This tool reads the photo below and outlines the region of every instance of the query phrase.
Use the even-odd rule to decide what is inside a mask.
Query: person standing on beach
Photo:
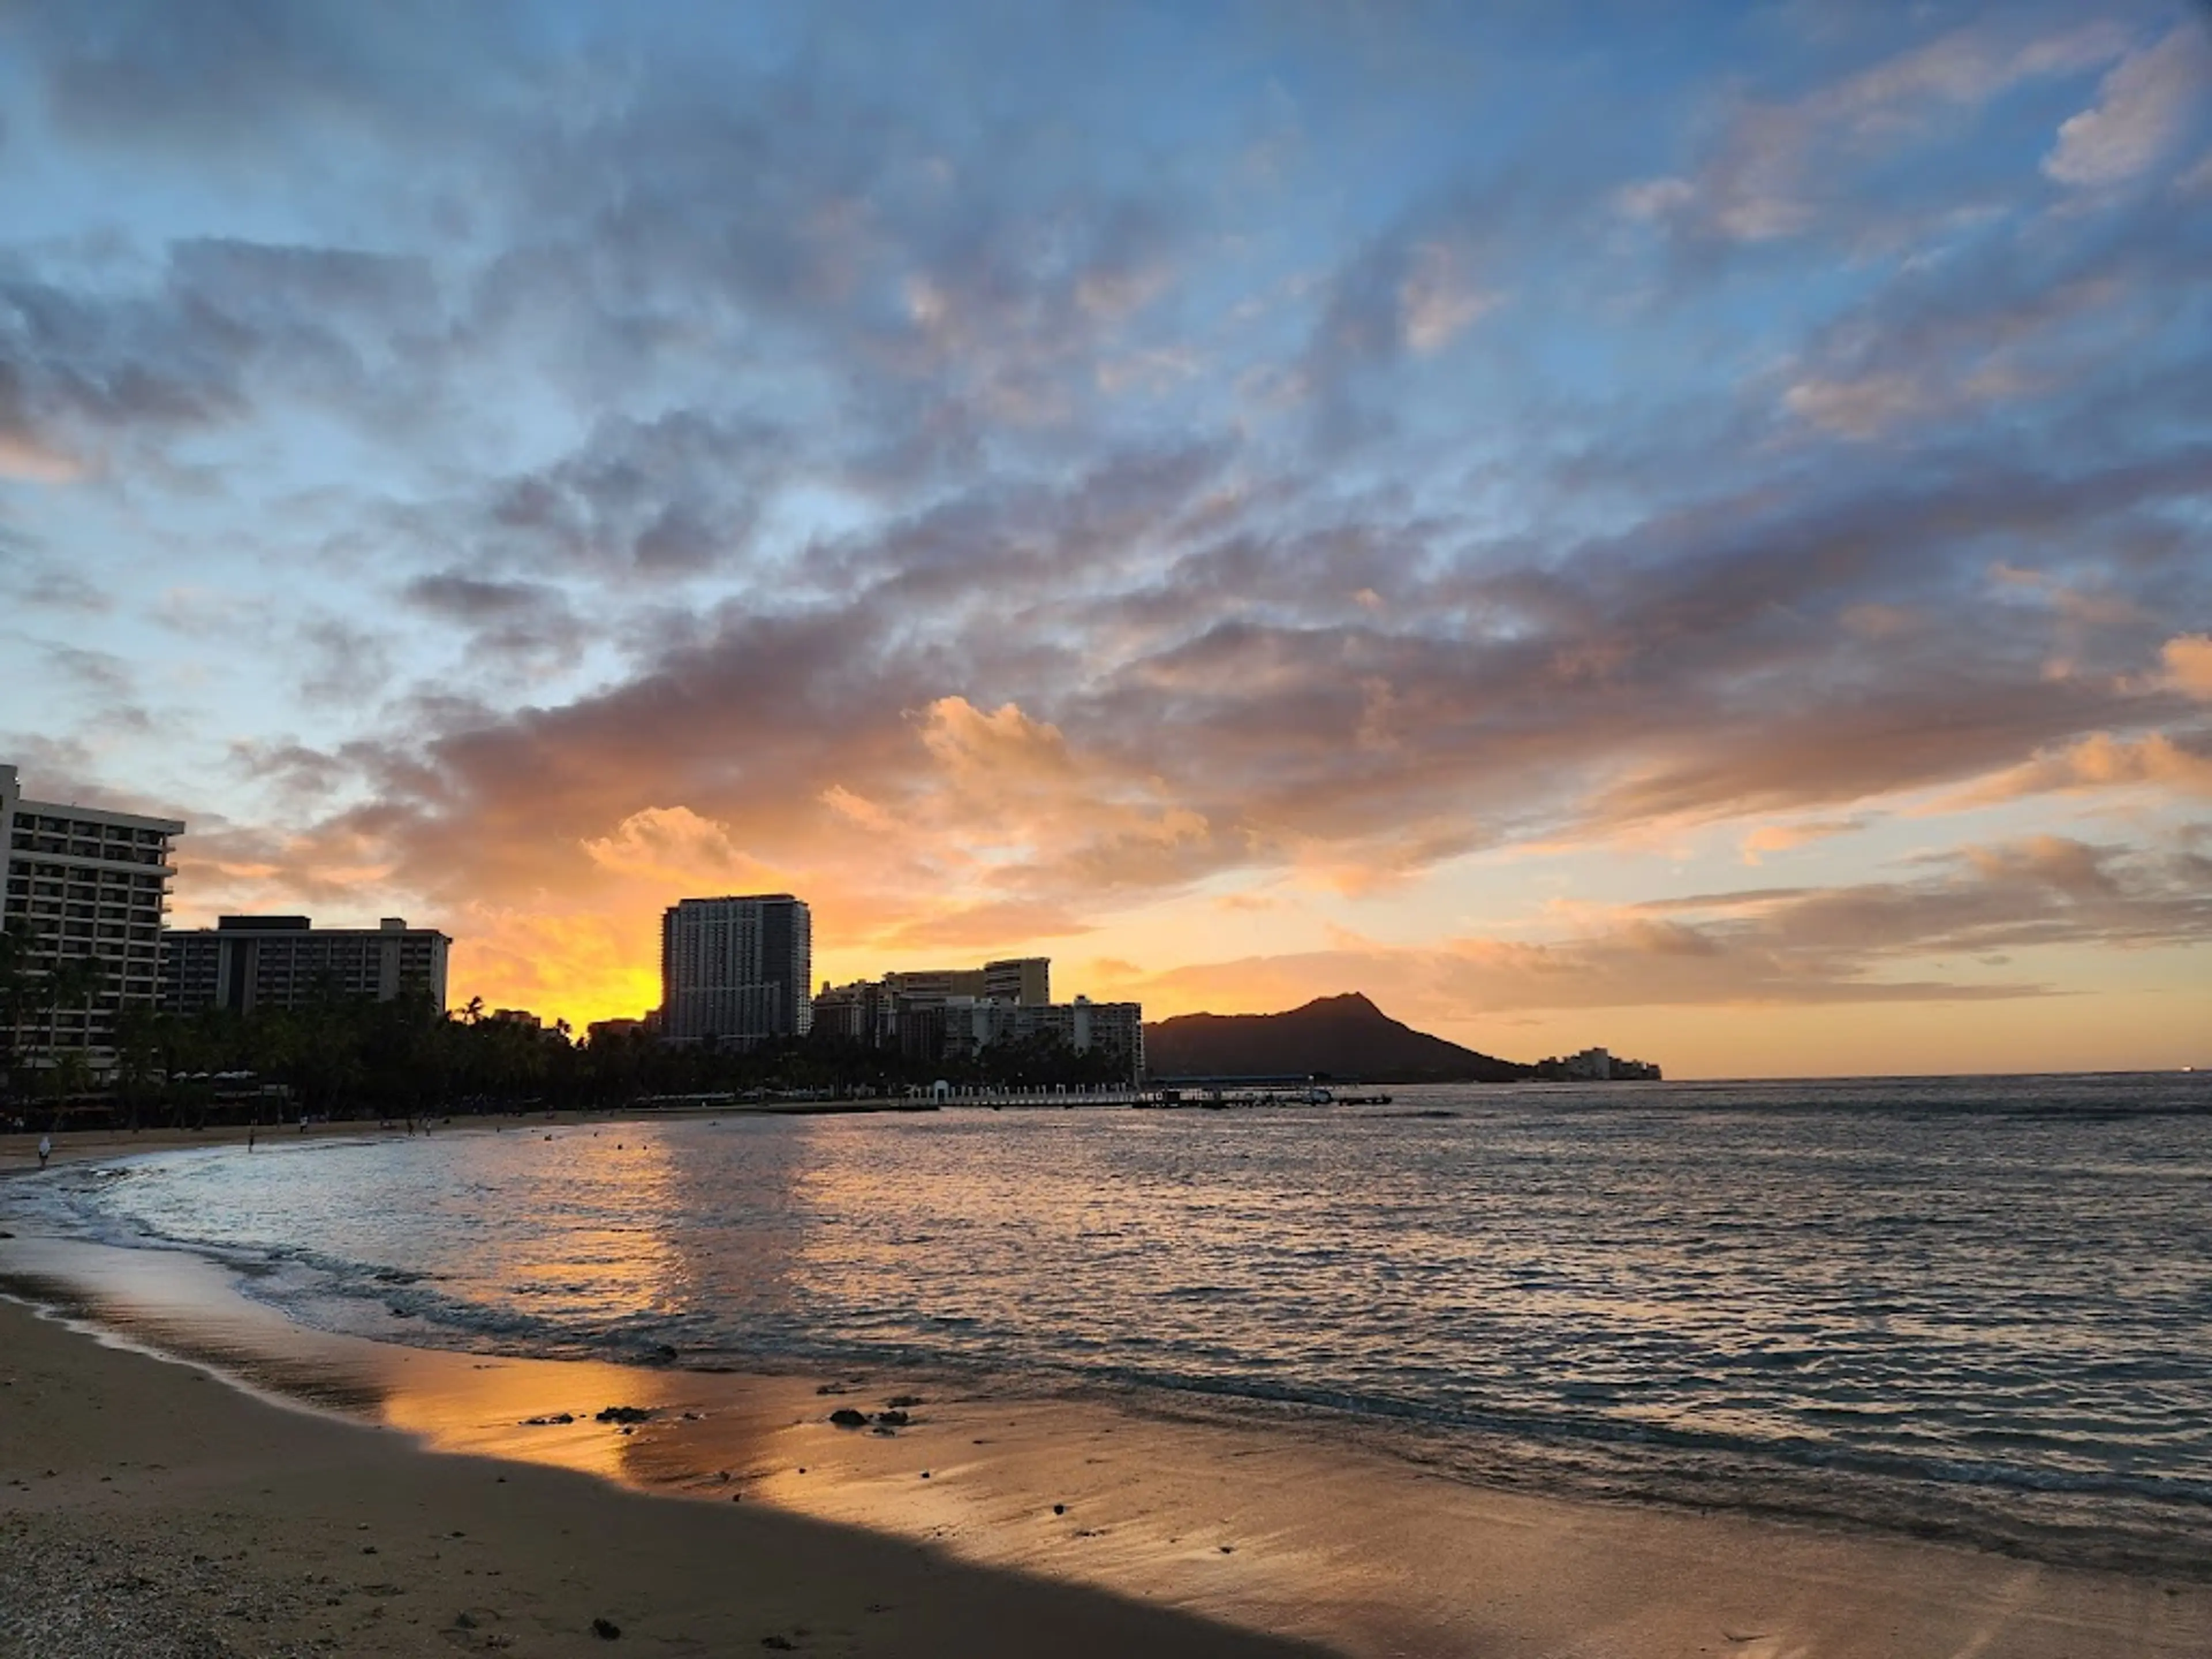
[[[52,1150],[51,1136],[42,1134],[37,1148],[40,1169],[46,1169]]]

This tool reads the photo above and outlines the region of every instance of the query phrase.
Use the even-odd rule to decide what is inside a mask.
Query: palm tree
[[[28,991],[27,951],[21,939],[0,929],[0,1007],[4,1007],[9,1024],[6,1060],[11,1065],[21,1045],[21,1028]]]
[[[58,1012],[65,1003],[79,1010],[84,1018],[86,1047],[89,1046],[92,1000],[104,989],[108,977],[105,965],[92,957],[74,957],[63,962],[49,974],[46,988],[49,1013],[48,1052],[58,1052]]]
[[[50,1061],[58,1052],[58,1014],[63,1002],[73,1000],[72,985],[74,962],[61,962],[47,969],[40,988],[40,1000],[46,1012],[48,1027],[44,1051]]]
[[[118,1059],[116,1079],[127,1106],[130,1129],[136,1131],[140,1126],[141,1103],[156,1073],[161,1075],[166,1085],[166,1067],[161,1064],[167,1024],[155,1010],[141,1003],[129,1003],[118,1011],[114,1036]]]

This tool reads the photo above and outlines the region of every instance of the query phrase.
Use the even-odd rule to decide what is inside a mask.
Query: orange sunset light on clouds
[[[520,8],[496,40],[460,11],[331,8],[213,38],[161,9],[38,8],[0,19],[0,751],[35,796],[101,800],[184,817],[174,921],[267,908],[343,926],[396,914],[453,935],[452,994],[585,1024],[656,1003],[659,911],[682,896],[789,890],[812,905],[817,979],[1045,953],[1059,994],[1141,999],[1149,1015],[1267,1010],[1356,989],[1408,1023],[1519,1060],[1601,1042],[1684,1076],[2175,1066],[2212,1063],[2212,329],[2197,293],[2212,245],[2212,36],[2187,4],[1996,6],[1625,9],[1600,31],[1536,7],[1118,12],[825,6],[753,28],[556,4]]]

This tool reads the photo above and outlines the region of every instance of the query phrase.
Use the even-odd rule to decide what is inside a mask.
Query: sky
[[[1141,999],[1149,1015],[1264,1011],[1355,988],[1407,1022],[1512,1059],[1603,1044],[1687,1076],[2154,1067],[2212,1063],[2212,17],[2184,0],[1712,3],[1276,0],[1272,3],[443,4],[443,0],[0,3],[0,749],[29,793],[182,817],[174,922],[260,908],[354,926],[398,915],[453,935],[452,994],[586,1023],[657,1002],[659,913],[677,896],[787,890],[812,905],[817,979],[1048,953],[1056,994]]]

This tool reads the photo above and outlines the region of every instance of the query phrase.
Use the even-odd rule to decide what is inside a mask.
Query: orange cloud
[[[2166,642],[2160,652],[2170,684],[2185,694],[2199,700],[2212,701],[2212,635],[2181,635]]]
[[[2212,796],[2212,756],[2160,732],[2133,740],[2100,732],[2075,743],[2039,752],[2034,759],[1999,773],[1933,804],[1933,811],[1958,810],[1996,804],[2039,793],[2069,793],[2121,787],[2148,786]]]
[[[727,825],[704,817],[684,806],[643,809],[624,818],[610,836],[584,840],[582,848],[593,864],[616,875],[692,890],[714,886],[723,890],[775,890],[784,876],[777,868],[738,849],[732,842]]]
[[[1787,851],[1820,840],[1856,832],[1867,825],[1863,817],[1805,823],[1761,825],[1749,832],[1741,842],[1741,853],[1745,864],[1758,865],[1762,854]]]

